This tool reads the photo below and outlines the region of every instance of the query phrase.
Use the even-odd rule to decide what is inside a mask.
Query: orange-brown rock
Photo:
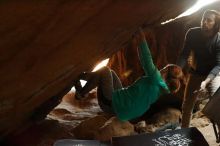
[[[103,126],[106,121],[108,120],[107,117],[103,116],[96,116],[94,117],[83,121],[75,128],[74,128],[73,132],[75,137],[78,139],[94,139],[95,137],[95,133],[97,132],[99,128]]]
[[[114,136],[127,136],[133,134],[134,134],[134,126],[128,121],[124,121],[126,122],[121,121],[117,118],[115,117],[110,118],[107,122],[106,120],[105,124],[101,127],[99,128],[95,134],[95,138],[102,141],[107,141],[112,140],[110,139]]]

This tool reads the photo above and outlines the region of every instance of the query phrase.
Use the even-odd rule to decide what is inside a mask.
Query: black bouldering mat
[[[84,140],[68,139],[61,139],[63,140],[59,140],[55,142],[53,146],[111,146],[110,144],[99,142],[101,141],[93,140]]]
[[[145,134],[134,135],[130,136],[118,137],[113,137],[112,140],[112,146],[209,146],[209,145],[203,136],[197,128],[193,127],[191,128],[185,128],[176,130],[160,132]]]

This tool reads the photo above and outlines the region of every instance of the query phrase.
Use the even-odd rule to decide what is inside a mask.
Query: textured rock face
[[[102,141],[106,141],[111,140],[112,137],[117,136],[126,136],[131,135],[135,133],[134,128],[134,126],[129,122],[128,121],[124,122],[121,121],[115,117],[110,118],[107,122],[106,120],[106,122],[103,126],[98,129],[95,135],[95,138]]]
[[[75,137],[78,139],[95,139],[95,135],[96,133],[99,129],[99,128],[103,126],[104,124],[108,119],[107,117],[103,116],[98,116],[91,118],[81,122],[76,128],[74,128],[73,132]]]
[[[21,127],[27,126],[30,120],[42,119],[52,108],[58,104],[61,97],[71,89],[73,81],[79,72],[91,69],[99,61],[110,56],[118,50],[126,45],[132,33],[142,24],[155,26],[168,19],[176,16],[182,12],[192,4],[195,0],[176,1],[172,0],[162,1],[164,0],[137,0],[139,1],[127,0],[114,1],[108,0],[81,0],[77,1],[55,0],[51,1],[47,0],[41,1],[36,0],[32,1],[20,0],[22,1],[0,1],[0,17],[1,21],[0,26],[0,55],[0,118],[0,137],[4,136]]]
[[[97,116],[92,118],[91,118],[81,122],[73,131],[74,135],[77,139],[95,139],[103,141],[107,141],[111,139],[114,136],[125,136],[130,135],[134,133],[134,127],[130,122],[126,121],[127,122],[122,122],[115,117],[105,116]]]

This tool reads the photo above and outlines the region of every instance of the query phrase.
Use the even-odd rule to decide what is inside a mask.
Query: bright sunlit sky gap
[[[98,70],[104,66],[106,66],[108,64],[109,60],[109,58],[106,59],[101,62],[94,68],[92,72],[94,72]]]
[[[178,18],[179,18],[190,15],[201,9],[201,8],[214,2],[218,1],[220,0],[199,0],[194,4],[196,5],[194,5],[186,11],[181,14],[175,18],[173,19],[171,19],[161,23],[162,25],[170,22]]]
[[[106,59],[102,61],[96,66],[95,67],[92,71],[93,72],[97,71],[98,70],[104,66],[106,66],[108,64],[109,60],[109,58]],[[82,86],[84,86],[86,83],[86,81],[82,80],[80,80]],[[75,87],[72,87],[71,91],[74,92],[75,92]]]

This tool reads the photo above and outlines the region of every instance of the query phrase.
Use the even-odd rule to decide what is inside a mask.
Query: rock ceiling
[[[22,126],[22,127],[31,121],[43,118],[50,110],[58,104],[63,95],[71,89],[75,77],[82,71],[91,70],[98,61],[111,56],[126,45],[131,36],[139,26],[155,26],[168,19],[173,18],[183,12],[193,4],[196,0],[186,0],[182,1],[170,0],[83,0],[72,1],[62,0],[35,0],[29,1],[25,0],[15,1],[0,1],[0,51],[1,55],[0,60],[0,85],[0,135],[5,136]]]

